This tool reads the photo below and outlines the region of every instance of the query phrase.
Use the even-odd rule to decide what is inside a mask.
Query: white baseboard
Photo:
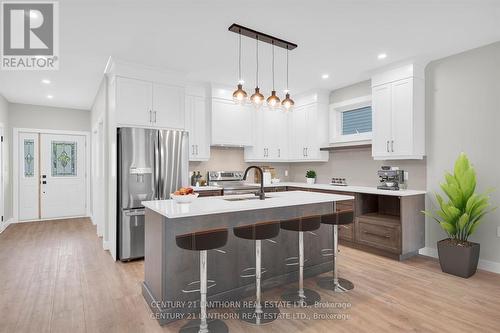
[[[2,233],[10,224],[15,222],[13,218],[10,219],[2,222],[0,222],[0,233]]]
[[[492,261],[481,259],[479,259],[478,268],[484,270],[491,272],[500,274],[500,263]],[[426,247],[419,250],[419,254],[435,258],[438,258],[438,255],[437,248]]]

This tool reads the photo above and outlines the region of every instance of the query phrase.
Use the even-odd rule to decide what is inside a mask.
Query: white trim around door
[[[85,191],[86,189],[85,198],[86,201],[85,216],[90,216],[91,212],[91,194],[90,179],[91,177],[90,172],[91,160],[90,151],[91,149],[90,132],[82,131],[49,130],[41,129],[13,128],[12,144],[13,148],[12,170],[13,180],[13,213],[12,211],[13,218],[13,222],[19,222],[19,151],[19,137],[20,133],[46,134],[59,135],[74,135],[83,136],[85,139]],[[43,219],[37,219],[36,222]],[[81,216],[73,216],[77,218]]]

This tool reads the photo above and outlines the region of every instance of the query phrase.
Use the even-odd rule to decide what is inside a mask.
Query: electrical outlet
[[[500,226],[498,226],[497,229],[497,237],[500,237]]]

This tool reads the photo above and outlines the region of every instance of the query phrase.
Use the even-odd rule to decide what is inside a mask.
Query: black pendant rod
[[[294,43],[286,41],[276,37],[245,27],[235,23],[233,23],[228,29],[229,31],[240,34],[247,37],[255,39],[259,41],[265,42],[289,50],[294,50],[298,45]]]

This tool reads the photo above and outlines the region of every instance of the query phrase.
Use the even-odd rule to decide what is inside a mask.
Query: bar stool
[[[269,323],[277,319],[280,312],[279,308],[271,304],[261,305],[261,276],[262,272],[261,261],[261,241],[277,237],[280,231],[280,225],[279,221],[270,221],[268,222],[262,222],[250,225],[237,227],[233,229],[234,235],[239,238],[250,240],[254,240],[255,244],[255,267],[256,289],[256,300],[253,307],[242,307],[238,309],[239,319],[249,323],[259,325]]]
[[[207,320],[207,313],[206,311],[207,301],[206,297],[207,293],[207,250],[216,249],[222,247],[227,243],[228,235],[227,229],[222,228],[189,233],[176,236],[176,242],[177,246],[183,249],[200,252],[200,319],[190,321],[180,329],[180,333],[192,333],[196,332],[200,333],[215,332],[223,333],[228,332],[228,328],[224,322],[220,320]]]
[[[298,232],[299,238],[299,290],[288,290],[282,295],[282,299],[288,302],[292,302],[299,306],[310,306],[320,301],[321,297],[317,292],[309,289],[304,289],[303,284],[304,249],[304,245],[303,238],[304,232],[311,231],[319,229],[321,217],[319,216],[314,216],[297,218],[281,221],[281,229]]]
[[[343,292],[354,289],[354,284],[348,280],[343,278],[339,278],[337,271],[338,241],[338,226],[346,225],[353,223],[354,218],[354,214],[353,210],[346,210],[344,211],[340,211],[336,213],[321,216],[321,223],[331,225],[333,226],[333,277],[324,277],[319,279],[317,283],[320,288],[325,289],[332,290],[335,292]]]

